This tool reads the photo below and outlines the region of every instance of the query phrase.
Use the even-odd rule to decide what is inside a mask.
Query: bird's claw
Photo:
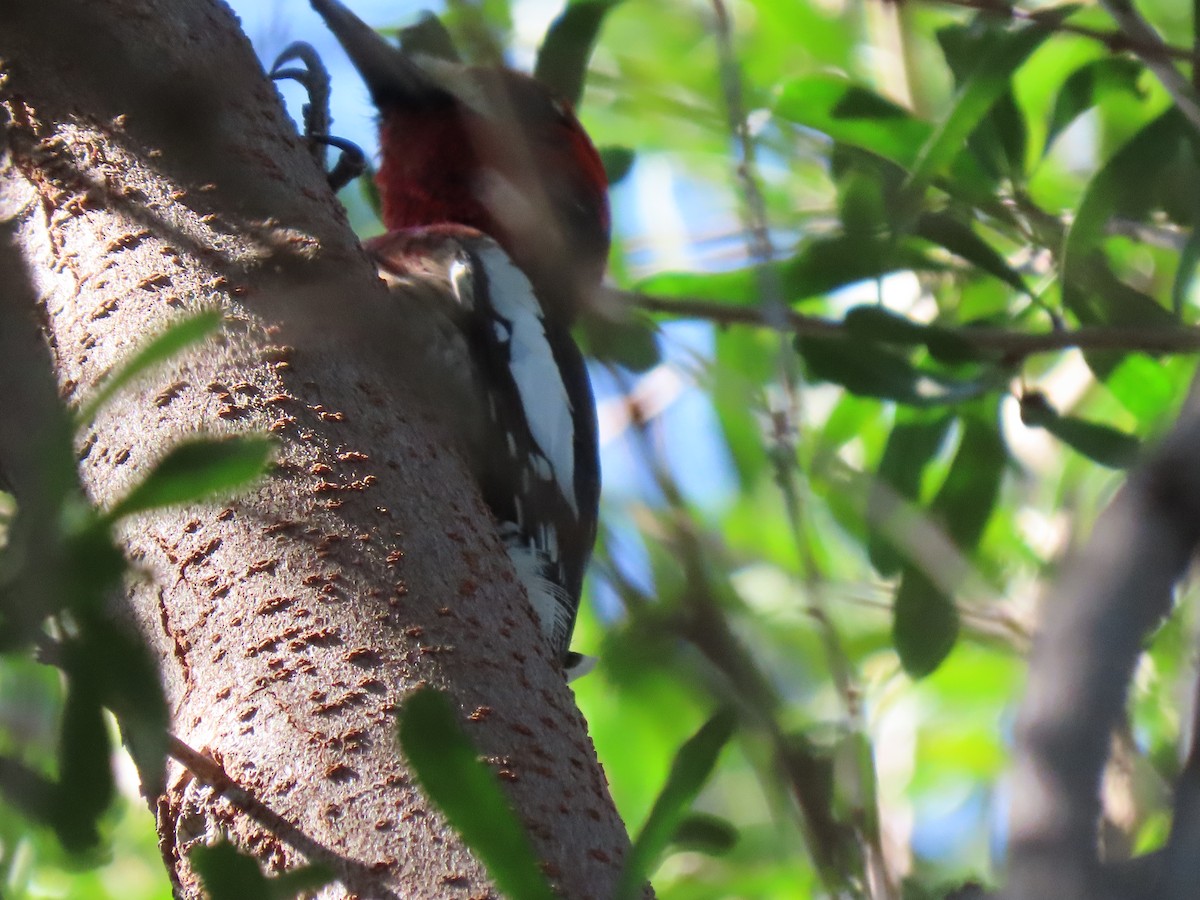
[[[293,42],[284,49],[275,60],[268,75],[274,80],[293,80],[304,86],[309,101],[302,106],[304,132],[314,158],[323,170],[331,187],[336,191],[363,173],[367,169],[365,153],[356,145],[348,140],[331,135],[330,94],[330,76],[315,48],[305,42]],[[333,147],[340,151],[337,163],[330,169],[326,169],[326,147]],[[285,68],[291,62],[299,62],[300,66]]]

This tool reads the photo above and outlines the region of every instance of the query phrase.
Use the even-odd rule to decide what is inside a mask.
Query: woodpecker
[[[380,113],[381,163],[376,177],[387,233],[366,243],[405,320],[420,323],[417,390],[431,392],[466,458],[545,635],[569,680],[589,670],[592,662],[569,650],[585,570],[595,541],[600,483],[595,404],[583,358],[569,328],[601,280],[609,247],[610,220],[606,177],[597,151],[568,104],[532,78],[507,69],[471,67],[443,59],[408,55],[382,38],[336,0],[310,0],[358,68]],[[283,61],[300,58],[311,64],[310,50],[292,46],[276,61],[275,77],[297,77],[278,68]]]

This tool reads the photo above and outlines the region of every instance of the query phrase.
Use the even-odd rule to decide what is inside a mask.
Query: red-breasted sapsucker
[[[366,242],[386,282],[393,286],[399,314],[424,320],[422,335],[431,338],[421,355],[422,383],[437,386],[438,402],[465,455],[547,639],[570,678],[589,668],[583,657],[568,651],[586,567],[595,541],[600,483],[595,405],[583,358],[568,329],[603,275],[609,244],[610,222],[605,174],[599,155],[568,104],[532,78],[507,69],[470,67],[445,59],[407,54],[383,39],[336,0],[311,0],[361,72],[380,114],[381,163],[376,177],[387,234]]]

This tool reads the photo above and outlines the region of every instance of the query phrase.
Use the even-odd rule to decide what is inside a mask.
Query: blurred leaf
[[[914,118],[910,112],[875,93],[840,76],[822,74],[804,76],[786,82],[781,88],[774,109],[775,113],[785,119],[826,134],[836,142],[853,146],[877,155],[907,169],[912,169],[933,132],[932,124]],[[991,181],[971,154],[965,151],[950,166],[951,187],[967,197],[980,201],[990,201],[993,195]]]
[[[630,900],[642,896],[643,887],[701,789],[712,773],[721,751],[733,735],[737,720],[731,712],[723,711],[704,724],[698,732],[681,747],[672,765],[671,772],[629,854],[614,896],[618,900]]]
[[[290,870],[268,878],[262,872],[256,859],[242,853],[230,843],[224,842],[211,846],[202,843],[194,846],[188,851],[188,860],[199,876],[210,900],[245,900],[249,898],[262,898],[266,900],[290,900],[301,895],[308,896],[334,880],[334,874],[324,865],[310,865]]]
[[[1007,460],[1007,453],[995,424],[996,401],[984,405],[987,415],[972,414],[962,417],[963,435],[948,473],[929,509],[930,518],[944,530],[963,554],[969,557],[973,553],[994,510]],[[953,579],[954,573],[940,572],[937,579],[917,568],[915,563],[905,569],[895,600],[893,636],[903,667],[913,678],[921,678],[934,671],[954,647],[958,632],[958,617],[953,598],[938,584]]]
[[[1196,282],[1196,272],[1200,262],[1200,229],[1193,228],[1180,254],[1179,265],[1172,288],[1172,313],[1177,318],[1182,318],[1187,301]]]
[[[143,790],[164,789],[169,713],[156,661],[143,641],[102,612],[88,611],[76,614],[81,629],[70,650],[82,677],[94,684],[103,704],[117,716],[124,742],[138,768]]]
[[[447,696],[432,688],[423,688],[412,693],[403,703],[400,714],[399,735],[403,752],[424,790],[487,868],[488,873],[503,894],[524,900],[552,900],[555,896],[541,871],[538,858],[521,823],[491,770],[479,760],[478,753],[461,727]]]
[[[51,779],[22,762],[0,754],[0,796],[11,806],[33,822],[52,826],[59,793],[57,784]]]
[[[997,98],[990,112],[971,133],[967,145],[989,169],[993,177],[1006,177],[1019,182],[1024,172],[1027,131],[1023,115],[1018,108],[1011,87]],[[984,15],[976,17],[968,23],[950,25],[938,30],[937,38],[958,87],[970,79],[978,64],[994,44],[1005,39],[1007,22],[1002,26],[997,19]]]
[[[661,361],[656,329],[651,323],[635,313],[630,319],[620,321],[609,318],[602,314],[584,317],[579,326],[582,333],[582,348],[587,355],[601,360],[614,362],[636,373],[646,372]]]
[[[419,54],[458,63],[461,59],[451,35],[441,20],[431,12],[423,11],[419,14],[417,23],[398,30],[399,45],[406,54],[415,55]]]
[[[1143,128],[1114,154],[1091,180],[1080,203],[1064,245],[1062,269],[1064,304],[1086,325],[1152,326],[1173,324],[1174,320],[1169,311],[1152,298],[1119,280],[1113,273],[1101,249],[1108,221],[1117,213],[1136,216],[1143,210],[1152,193],[1148,188],[1163,163],[1175,156],[1167,150],[1186,138],[1188,126],[1176,109],[1172,108]]]
[[[1101,465],[1111,468],[1127,468],[1136,462],[1140,452],[1140,442],[1134,437],[1105,425],[1058,414],[1040,392],[1027,392],[1022,396],[1020,406],[1022,420],[1027,426],[1043,428],[1080,453]]]
[[[1120,57],[1109,57],[1089,62],[1076,70],[1066,79],[1056,99],[1049,123],[1043,153],[1048,152],[1056,138],[1081,114],[1101,102],[1106,94],[1118,91],[1141,95],[1137,82],[1144,69],[1143,65],[1137,60]]]
[[[715,363],[711,370],[711,388],[713,401],[726,443],[735,463],[742,491],[749,491],[756,485],[767,461],[764,443],[762,402],[756,403],[748,398],[762,397],[767,385],[777,372],[776,364],[778,339],[765,331],[745,329],[730,329],[717,332]]]
[[[960,221],[949,213],[927,213],[920,214],[913,228],[913,233],[941,246],[952,253],[974,265],[982,271],[992,275],[1024,294],[1029,295],[1029,290],[1021,275],[1015,271],[993,247],[977,235],[970,225]]]
[[[951,598],[935,585],[931,579],[918,569],[909,567],[905,570],[895,597],[893,636],[896,649],[905,672],[915,679],[923,678],[936,670],[953,648],[957,640],[959,625],[958,613]]]
[[[899,572],[904,560],[887,535],[888,512],[898,499],[915,503],[919,500],[922,475],[927,467],[936,457],[956,417],[943,412],[935,413],[898,409],[895,423],[889,436],[879,467],[876,481],[872,483],[868,498],[867,519],[870,530],[867,550],[872,564],[881,575],[891,576]]]
[[[91,398],[82,405],[77,416],[77,423],[85,425],[93,420],[97,412],[115,393],[138,377],[160,364],[180,354],[185,350],[208,339],[221,327],[222,313],[217,309],[209,309],[179,319],[166,328],[162,333],[151,339],[106,377],[102,384]]]
[[[67,695],[62,714],[62,730],[59,747],[59,781],[53,819],[56,832],[65,848],[77,852],[94,846],[99,842],[98,822],[112,801],[115,789],[111,758],[112,748],[94,675],[87,667],[67,664]]]
[[[975,414],[962,417],[963,435],[947,476],[931,505],[930,512],[944,528],[960,550],[969,555],[977,547],[984,529],[995,507],[1008,458],[1007,451],[996,425],[996,403],[994,398],[983,405],[986,415]]]
[[[905,346],[925,346],[934,360],[951,365],[986,360],[986,353],[979,351],[960,335],[948,329],[935,325],[921,324],[876,304],[864,304],[848,310],[844,319],[844,324],[851,337],[869,342],[876,342]]]
[[[672,839],[672,843],[681,849],[697,851],[712,856],[724,855],[734,848],[738,840],[738,829],[729,821],[720,817],[702,813],[690,813],[680,822]]]
[[[1122,406],[1135,416],[1141,429],[1149,430],[1160,424],[1164,416],[1171,413],[1175,402],[1184,395],[1194,369],[1185,359],[1163,360],[1140,353],[1132,353],[1123,357],[1117,366],[1108,372],[1105,385]]]
[[[838,194],[839,214],[845,235],[850,238],[862,237],[869,240],[885,231],[887,214],[883,173],[877,170],[869,170],[861,165],[854,165],[838,175]]]
[[[927,330],[925,326],[877,304],[864,304],[848,310],[844,318],[845,327],[852,336],[870,342],[878,342],[910,346],[922,345],[925,341]]]
[[[265,473],[275,446],[273,441],[265,437],[242,435],[233,437],[191,440],[177,445],[157,464],[147,477],[112,508],[107,517],[111,521],[142,511],[195,502],[223,493],[248,487]]]
[[[627,177],[636,161],[636,153],[630,147],[610,145],[598,149],[607,180],[610,187],[614,186],[621,182]]]
[[[552,88],[573,107],[578,106],[582,97],[586,70],[604,18],[622,0],[572,0],[550,26],[539,50],[534,70],[534,78]]]
[[[906,356],[886,346],[851,336],[827,337],[800,336],[797,340],[797,347],[805,362],[810,377],[839,384],[857,395],[894,401],[920,407],[960,403],[983,395],[997,387],[996,377],[985,375],[975,379],[957,380],[918,367]]]
[[[1010,89],[1012,73],[1053,33],[1053,26],[1071,12],[1075,7],[1059,7],[1056,12],[1040,14],[1038,23],[1018,25],[998,35],[958,90],[950,112],[935,129],[923,145],[910,173],[905,189],[910,197],[918,197],[935,177],[943,173],[961,152],[969,137],[1001,96]]]

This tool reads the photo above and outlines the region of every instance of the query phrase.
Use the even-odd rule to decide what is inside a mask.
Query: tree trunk
[[[122,357],[183,312],[218,305],[228,321],[219,339],[175,361],[107,405],[79,446],[82,480],[96,503],[105,507],[128,490],[171,445],[191,433],[270,432],[280,441],[276,467],[256,491],[230,500],[133,518],[120,535],[137,572],[120,607],[159,658],[176,737],[205,756],[235,787],[219,793],[176,764],[162,787],[145,785],[156,810],[164,857],[182,896],[201,895],[186,854],[195,841],[222,832],[274,872],[311,860],[333,864],[342,885],[329,896],[480,897],[494,894],[485,873],[418,790],[399,757],[394,735],[396,707],[412,688],[429,683],[454,694],[471,737],[502,778],[548,872],[566,897],[609,897],[629,845],[581,717],[550,656],[464,465],[398,375],[404,323],[390,320],[383,289],[228,9],[212,0],[8,0],[0,15],[0,214],[26,262],[62,396],[78,403]],[[265,808],[295,828],[281,828],[244,814],[238,805]]]

